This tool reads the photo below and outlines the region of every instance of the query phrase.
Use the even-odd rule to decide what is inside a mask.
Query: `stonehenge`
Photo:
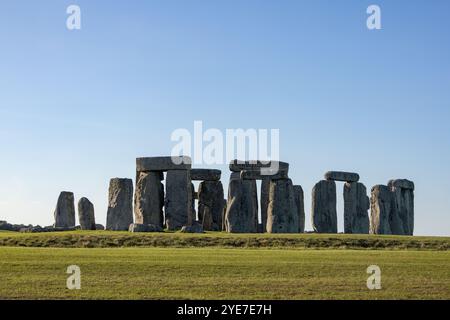
[[[107,218],[106,229],[114,231],[127,231],[133,222],[132,200],[133,198],[133,184],[131,179],[114,178],[110,180],[108,202]]]
[[[56,208],[54,212],[54,217],[55,221],[54,226],[56,228],[66,228],[75,227],[75,213],[74,194],[71,192],[62,191],[58,199]]]
[[[231,233],[305,233],[305,200],[302,186],[294,184],[289,175],[289,164],[281,161],[248,161],[232,160],[228,166],[231,171],[228,188],[228,197],[224,197],[224,189],[221,179],[222,171],[215,169],[191,168],[191,158],[183,156],[178,157],[149,157],[136,159],[136,174],[135,189],[131,179],[114,178],[110,180],[109,188],[106,230],[135,232],[163,232],[165,228],[170,231],[179,231],[185,233],[203,233],[207,231],[225,231]],[[344,234],[375,234],[414,235],[414,183],[406,179],[392,179],[385,185],[374,185],[369,199],[365,185],[361,183],[359,173],[336,171],[329,171],[324,174],[324,179],[314,185],[311,196],[311,220],[314,233],[338,233],[338,224],[336,182],[343,182],[343,214]],[[106,228],[96,223],[94,206],[85,196],[78,201],[79,226],[75,226],[74,194],[70,192],[61,192],[54,213],[54,225],[50,227],[12,225],[5,222],[0,223],[0,229],[24,232],[43,232],[77,230],[100,230]],[[259,196],[257,182],[261,180]],[[195,180],[199,182],[197,191],[194,184]]]

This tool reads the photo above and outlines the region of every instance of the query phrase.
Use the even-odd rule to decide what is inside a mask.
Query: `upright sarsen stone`
[[[362,183],[354,182],[348,182],[344,184],[344,232],[350,234],[368,234],[370,225],[368,211],[370,207],[370,203],[366,188]]]
[[[414,182],[404,179],[398,179],[389,181],[388,186],[390,190],[393,194],[394,202],[394,207],[393,214],[395,218],[395,224],[391,224],[392,233],[398,235],[413,235],[414,229]]]
[[[304,233],[305,229],[305,220],[304,199],[304,192],[301,186],[299,185],[294,185],[294,192],[297,209],[299,222],[299,228],[298,232],[300,233]]]
[[[371,210],[370,233],[373,234],[385,234],[387,235],[392,234],[391,225],[393,217],[394,203],[393,194],[387,186],[381,185],[377,185],[372,188],[371,193]]]
[[[133,183],[131,179],[114,178],[110,180],[109,191],[109,201],[107,215],[107,222],[106,229],[116,231],[127,231],[133,222],[133,212],[132,208],[133,196]]]
[[[193,200],[191,182],[189,170],[168,170],[166,177],[166,188],[165,209],[166,227],[170,230],[179,230],[184,226],[192,224],[194,220],[192,214],[192,198]]]
[[[54,212],[54,218],[55,220],[54,227],[66,228],[75,227],[75,213],[74,194],[71,192],[61,192],[58,199],[56,208]]]
[[[312,222],[314,230],[319,233],[337,233],[337,222],[336,199],[336,183],[333,181],[322,180],[315,185],[312,191]]]
[[[78,205],[78,211],[79,219],[81,230],[96,230],[95,216],[94,207],[93,205],[88,199],[83,197],[79,200]]]
[[[268,207],[269,203],[270,183],[270,179],[263,179],[261,183],[261,191],[260,195],[261,195],[260,199],[261,217],[262,231],[263,233],[267,232],[267,227]]]
[[[258,229],[258,206],[256,181],[252,180],[242,180],[239,173],[237,172],[230,175],[229,190],[226,217],[226,224],[227,232],[234,233],[256,233]]]
[[[198,195],[199,199],[198,204],[198,212],[199,220],[203,222],[203,229],[209,231],[220,231],[222,228],[222,218],[224,207],[223,198],[224,200],[224,192],[222,183],[219,181],[204,181],[199,184]],[[208,213],[211,217],[205,217]]]
[[[272,180],[270,183],[269,199],[267,223],[267,233],[299,233],[299,217],[293,185],[291,179],[284,179],[282,180]]]
[[[139,171],[136,186],[134,205],[135,223],[138,224],[150,225],[150,224],[161,227],[163,226],[164,187],[161,182],[163,179],[163,172],[140,172]]]

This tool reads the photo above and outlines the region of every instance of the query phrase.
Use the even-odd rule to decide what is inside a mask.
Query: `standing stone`
[[[238,172],[231,174],[229,185],[229,190],[226,217],[226,224],[227,232],[234,233],[256,233],[258,225],[258,211],[257,188],[255,180],[242,180],[239,173]]]
[[[191,183],[191,197],[192,195],[191,204],[191,212],[190,214],[192,218],[192,221],[196,221],[197,219],[196,205],[195,200],[197,199],[198,201],[198,194],[199,193],[195,192],[195,187],[194,183]]]
[[[314,230],[319,233],[337,233],[336,189],[336,183],[333,181],[322,180],[315,185],[312,191],[312,222]]]
[[[395,224],[391,224],[391,228],[392,234],[405,235],[413,235],[414,229],[414,182],[404,179],[400,180],[391,180],[388,185],[389,189],[393,193],[394,203],[394,209],[393,214],[396,219],[393,221],[398,222]]]
[[[107,222],[106,229],[116,231],[127,231],[133,222],[133,183],[131,179],[114,178],[110,180],[109,191],[109,201],[107,215]]]
[[[203,224],[203,229],[207,231],[220,231],[222,227],[223,202],[224,196],[223,184],[219,181],[204,181],[200,183],[198,191],[199,200],[198,209],[199,220],[204,221],[206,211],[209,211],[211,223],[207,225]]]
[[[267,221],[269,200],[270,186],[270,179],[263,179],[261,183],[261,197],[260,201],[261,215],[262,233],[268,232],[267,231]]]
[[[225,199],[223,199],[223,204],[222,221],[222,231],[226,231],[227,229],[226,219],[227,205],[227,200]]]
[[[93,205],[88,199],[83,197],[79,200],[78,205],[78,211],[79,219],[81,230],[96,230],[94,207]]]
[[[166,181],[166,193],[165,204],[166,226],[169,230],[179,230],[184,226],[188,225],[189,226],[193,223],[194,219],[192,215],[192,188],[189,170],[171,170],[167,172]]]
[[[134,207],[135,223],[138,224],[150,225],[150,224],[163,227],[164,186],[161,182],[163,179],[163,172],[140,172],[137,179],[134,203]]]
[[[75,213],[74,194],[71,192],[61,192],[58,199],[56,208],[54,212],[54,216],[55,222],[54,227],[61,228],[69,228],[75,226]]]
[[[294,192],[295,198],[298,214],[299,224],[299,228],[298,232],[300,233],[304,233],[305,229],[305,219],[304,198],[304,192],[301,186],[299,185],[295,185],[294,188]]]
[[[392,234],[391,225],[392,221],[393,217],[392,213],[394,209],[394,203],[393,194],[387,186],[381,185],[377,185],[372,188],[371,193],[371,210],[370,233],[373,234],[385,234],[387,235]]]
[[[292,180],[290,179],[285,179],[283,180],[272,180],[270,183],[269,199],[267,223],[267,233],[299,233],[299,217]]]
[[[350,234],[368,234],[370,222],[369,221],[368,211],[370,207],[370,203],[366,188],[362,183],[356,182],[348,182],[344,184],[344,232]]]

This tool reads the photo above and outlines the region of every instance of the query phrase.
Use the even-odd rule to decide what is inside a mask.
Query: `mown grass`
[[[172,247],[177,248],[204,247],[239,248],[261,248],[324,249],[328,248],[337,249],[403,249],[426,250],[450,250],[450,237],[419,237],[364,235],[332,234],[284,234],[280,235],[268,234],[232,234],[217,232],[202,234],[164,233],[138,233],[99,231],[77,231],[75,232],[43,233],[30,234],[26,233],[0,232],[0,246],[19,247],[94,248],[129,247]]]
[[[203,248],[68,248],[35,248],[1,247],[0,252],[0,298],[7,299],[283,299],[450,299],[450,251],[386,250],[288,250]],[[382,290],[369,290],[366,285],[367,277],[366,268],[374,264],[381,268]],[[67,267],[75,264],[81,268],[81,290],[70,290],[66,289]]]

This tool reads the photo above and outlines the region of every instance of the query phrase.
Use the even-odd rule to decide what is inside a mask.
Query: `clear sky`
[[[311,188],[329,170],[357,171],[369,191],[374,184],[386,184],[390,178],[409,178],[416,183],[416,215],[415,234],[420,235],[450,235],[450,26],[449,22],[450,2],[446,0],[403,0],[389,1],[373,0],[307,1],[203,0],[119,1],[3,0],[0,4],[0,219],[15,223],[52,224],[54,207],[60,190],[74,191],[77,200],[84,195],[95,204],[97,222],[105,224],[108,182],[111,177],[135,177],[135,157],[169,154],[174,144],[170,139],[171,132],[179,128],[193,129],[194,120],[202,120],[205,128],[246,128],[280,129],[281,158],[291,164],[290,177],[304,188],[307,214],[307,229],[311,230],[310,217]],[[66,8],[71,4],[80,5],[82,14],[82,30],[70,32],[66,27]],[[382,14],[382,30],[368,30],[366,9],[371,4],[380,5]],[[339,231],[343,231],[342,183],[338,187]],[[227,166],[218,166],[224,173],[224,185],[228,182]]]

